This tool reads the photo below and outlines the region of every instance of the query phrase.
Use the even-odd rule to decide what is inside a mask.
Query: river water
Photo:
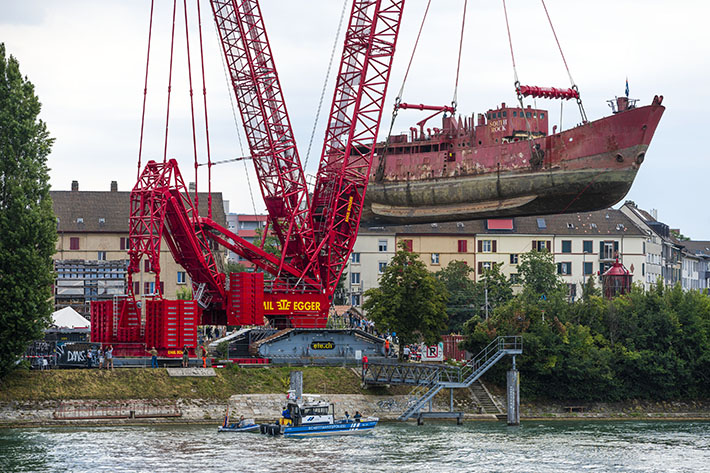
[[[502,423],[470,422],[458,427],[453,423],[432,423],[422,426],[397,423],[381,423],[372,434],[363,436],[299,439],[266,437],[258,434],[216,433],[216,426],[140,426],[14,429],[0,430],[0,472],[116,471],[165,472],[331,472],[531,472],[710,472],[710,422],[592,421],[526,421],[519,427],[509,427]]]

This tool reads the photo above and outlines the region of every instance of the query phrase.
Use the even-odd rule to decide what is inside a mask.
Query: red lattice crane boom
[[[211,323],[259,323],[255,312],[240,318],[245,307],[256,308],[268,318],[277,320],[277,325],[299,327],[325,327],[330,300],[355,242],[401,18],[404,0],[354,0],[348,27],[313,197],[311,202],[270,47],[262,19],[258,0],[210,0],[228,69],[239,107],[257,176],[273,230],[281,244],[282,256],[278,258],[233,233],[208,217],[200,217],[173,159],[161,164],[149,161],[131,195],[130,250],[129,275],[139,271],[142,259],[146,257],[154,272],[159,299],[160,245],[164,238],[174,258],[190,275],[193,285],[193,296],[210,315]],[[232,278],[247,289],[231,281],[228,289],[212,254],[210,240],[233,251],[275,277],[267,289],[253,285],[247,276]]]

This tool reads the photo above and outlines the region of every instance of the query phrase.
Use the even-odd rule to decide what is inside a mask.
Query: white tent
[[[78,313],[71,307],[66,307],[57,311],[52,314],[52,324],[59,328],[72,329],[86,329],[90,328],[90,321],[85,318]]]

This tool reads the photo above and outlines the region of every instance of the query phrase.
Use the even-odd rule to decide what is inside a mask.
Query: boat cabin
[[[287,405],[286,410],[288,410],[291,421],[293,426],[312,425],[320,425],[333,424],[335,419],[334,412],[334,405],[323,402],[301,402],[290,400]]]

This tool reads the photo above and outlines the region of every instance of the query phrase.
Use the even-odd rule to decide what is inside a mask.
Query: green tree
[[[192,298],[192,289],[189,287],[182,287],[177,289],[176,294],[176,299],[181,300],[191,300]]]
[[[0,341],[0,377],[6,375],[32,339],[41,338],[43,329],[48,325],[52,306],[51,286],[54,276],[51,256],[55,252],[56,234],[56,219],[49,194],[48,169],[46,163],[53,141],[43,121],[38,118],[41,105],[29,80],[21,75],[18,61],[12,56],[7,56],[4,44],[0,43]]]
[[[477,308],[477,313],[480,317],[485,318],[486,314],[490,315],[495,308],[504,304],[513,297],[512,287],[509,280],[500,272],[501,264],[493,264],[492,269],[485,269],[481,279],[475,284],[473,305]],[[488,313],[486,310],[487,305]]]
[[[448,291],[450,296],[446,308],[448,316],[448,332],[452,333],[461,332],[463,328],[464,323],[475,315],[478,311],[474,304],[475,292],[475,284],[470,276],[473,271],[471,267],[465,261],[453,261],[434,275],[442,282]]]
[[[368,290],[364,294],[365,299],[363,308],[379,329],[385,331],[395,331],[400,341],[399,355],[401,360],[404,345],[418,342],[422,340],[428,344],[434,344],[440,340],[440,334],[445,330],[447,320],[446,303],[449,297],[448,292],[442,282],[426,269],[418,254],[407,251],[405,244],[401,243],[399,249],[380,278],[379,287]]]
[[[534,299],[542,299],[549,300],[555,296],[563,292],[563,286],[561,281],[557,274],[557,268],[555,264],[553,255],[547,251],[534,251],[521,255],[518,270],[524,286],[523,291],[524,297]]]

